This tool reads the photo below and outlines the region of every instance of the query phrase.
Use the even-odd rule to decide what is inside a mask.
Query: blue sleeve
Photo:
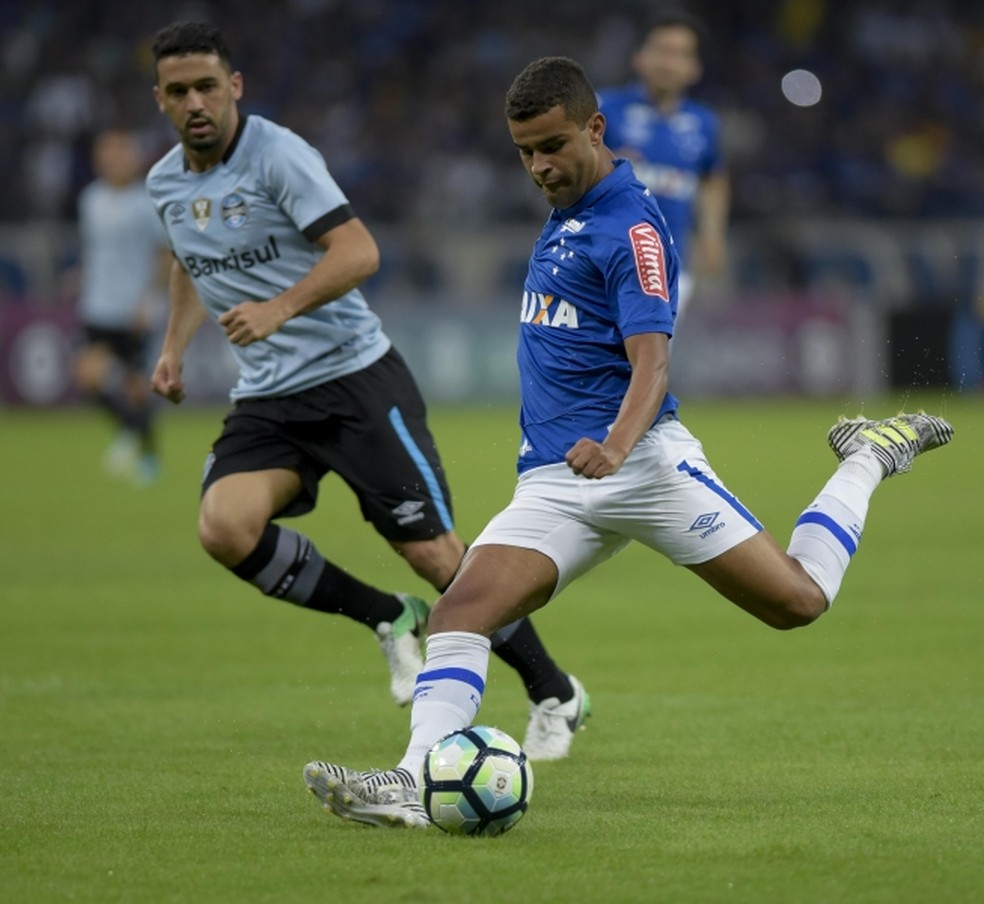
[[[617,224],[609,237],[610,244],[603,268],[608,299],[623,337],[648,332],[660,332],[672,335],[677,299],[677,260],[675,252],[652,221],[640,217],[637,221]]]

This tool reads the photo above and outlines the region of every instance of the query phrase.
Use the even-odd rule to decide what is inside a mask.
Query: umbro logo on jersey
[[[565,232],[578,233],[584,228],[585,224],[573,218],[568,218],[562,225],[560,229],[561,232]]]
[[[421,501],[408,501],[402,503],[392,510],[392,514],[396,517],[397,524],[402,526],[422,520],[425,516],[421,510],[425,507],[425,503]]]
[[[179,203],[168,205],[167,213],[169,220],[173,223],[177,223],[181,221],[187,209],[183,205]]]
[[[628,229],[641,288],[646,295],[658,297],[669,303],[665,258],[662,241],[655,227],[648,223],[640,223]]]

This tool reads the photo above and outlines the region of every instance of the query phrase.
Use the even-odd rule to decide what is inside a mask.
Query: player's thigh
[[[472,548],[497,545],[534,551],[549,559],[556,570],[556,580],[550,596],[556,596],[570,583],[619,552],[629,542],[625,536],[594,524],[587,520],[583,504],[583,491],[586,481],[573,474],[565,463],[540,467],[527,472],[520,477],[510,504],[493,518],[473,542]]]
[[[558,574],[556,564],[547,556],[533,549],[494,544],[471,547],[455,581],[441,598],[431,614],[428,627],[431,632],[465,631],[490,635],[499,628],[533,612],[549,601],[554,593]]]
[[[297,472],[285,469],[269,469],[257,471],[231,473],[211,483],[201,497],[198,528],[200,540],[209,553],[227,565],[237,564],[255,548],[266,526],[276,513],[284,509],[300,490],[301,482]]]
[[[208,495],[213,485],[235,475],[288,470],[298,476],[298,488],[285,501],[282,508],[274,510],[270,517],[297,516],[312,511],[317,501],[319,482],[327,469],[304,450],[304,442],[292,434],[288,423],[284,423],[279,399],[242,402],[226,416],[222,431],[207,454],[202,474],[202,498]],[[290,494],[277,493],[278,500]]]
[[[820,589],[797,560],[790,557],[767,531],[763,530],[736,546],[705,562],[689,565],[689,569],[731,602],[773,627],[788,628],[808,624],[825,611],[827,604]]]
[[[77,383],[88,391],[96,391],[105,383],[113,362],[111,350],[107,344],[100,342],[85,344],[77,352],[74,363],[74,370]]]

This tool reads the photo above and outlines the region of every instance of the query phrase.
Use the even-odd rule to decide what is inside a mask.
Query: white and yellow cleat
[[[313,761],[304,766],[303,777],[309,791],[317,797],[326,810],[344,819],[387,828],[428,828],[431,823],[420,801],[416,783],[410,773],[402,769],[363,772],[320,761]]]
[[[865,447],[869,448],[884,467],[886,477],[910,470],[914,458],[923,452],[940,447],[951,441],[954,431],[952,425],[942,418],[921,412],[914,414],[901,413],[893,417],[882,420],[870,420],[860,417],[849,419],[842,417],[828,432],[827,441],[837,457],[841,461]]]

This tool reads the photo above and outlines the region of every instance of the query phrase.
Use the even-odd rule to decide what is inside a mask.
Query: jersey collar
[[[237,147],[245,127],[249,114],[240,114],[239,121],[232,141],[221,159],[221,163],[227,163],[235,151]],[[189,172],[190,168],[187,156],[183,156],[183,167],[185,172]]]
[[[605,195],[620,188],[635,179],[634,172],[628,160],[623,158],[616,158],[613,162],[613,170],[604,177],[590,189],[573,205],[565,209],[554,209],[553,215],[562,219],[566,219],[577,214],[585,209],[593,206]]]

